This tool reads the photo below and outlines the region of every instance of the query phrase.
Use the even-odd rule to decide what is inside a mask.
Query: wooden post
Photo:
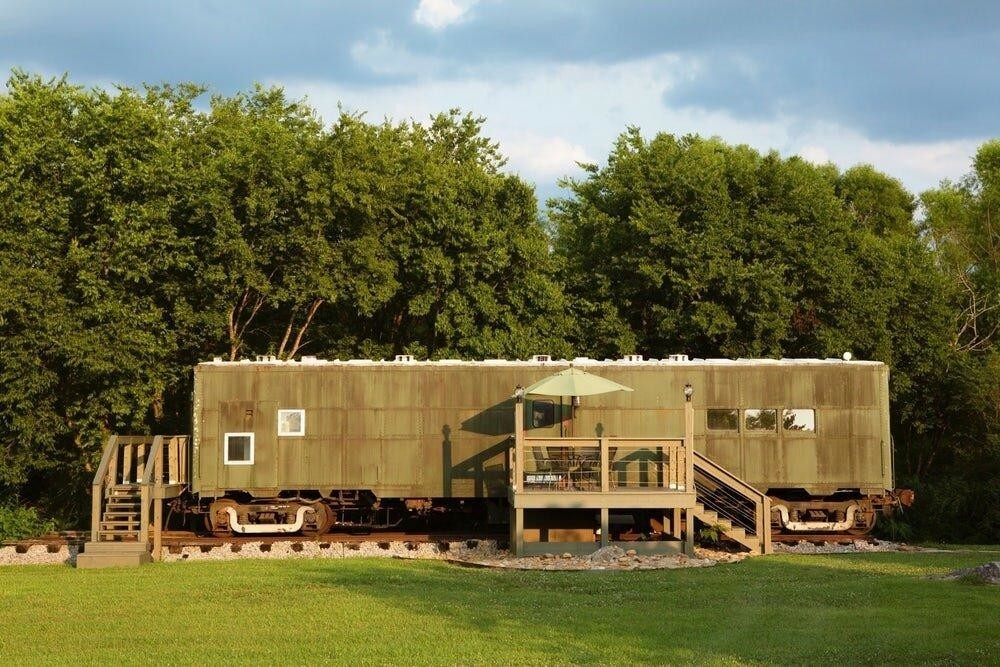
[[[180,454],[180,438],[176,437],[170,437],[168,451],[168,480],[170,484],[178,483],[179,478]]]
[[[693,402],[690,397],[686,397],[684,413],[685,427],[684,439],[686,471],[685,472],[685,490],[690,490],[694,488],[694,413]]]
[[[515,556],[519,556],[523,555],[524,545],[524,509],[520,507],[516,507],[512,509],[513,514],[511,546]]]
[[[514,435],[515,443],[513,461],[512,497],[515,504],[511,509],[511,529],[510,546],[515,556],[523,555],[524,541],[524,509],[516,506],[516,496],[523,485],[524,473],[524,417],[523,390],[519,385],[514,392],[515,407],[514,414],[515,426]]]
[[[600,541],[601,547],[605,547],[608,546],[610,537],[609,534],[609,509],[603,506],[600,510],[600,532],[601,530]]]
[[[150,517],[149,516],[149,507],[150,497],[148,485],[143,484],[140,488],[140,529],[139,542],[144,548],[148,548],[149,530]]]
[[[692,558],[694,555],[694,514],[692,508],[685,508],[685,553]]]
[[[515,445],[514,468],[514,488],[515,494],[523,483],[524,461],[524,443],[525,439],[524,428],[524,411],[523,396],[519,396],[515,395]],[[517,392],[521,392],[520,387]]]
[[[96,483],[92,485],[92,511],[91,534],[91,542],[99,542],[99,534],[100,524],[103,506],[102,507],[103,495],[103,485]]]
[[[121,484],[129,484],[129,476],[132,470],[132,464],[133,450],[135,445],[131,442],[127,442],[123,448],[123,460],[121,474]],[[117,479],[113,479],[112,485],[116,485],[119,483]]]
[[[678,540],[682,540],[681,521],[681,508],[673,508],[671,512],[671,533],[674,538]]]
[[[152,555],[153,562],[157,562],[161,561],[162,542],[163,498],[154,498],[153,550]]]
[[[607,493],[609,489],[609,482],[610,464],[609,459],[610,455],[609,450],[609,438],[603,437],[600,440],[600,474],[601,476],[600,489],[602,493]]]

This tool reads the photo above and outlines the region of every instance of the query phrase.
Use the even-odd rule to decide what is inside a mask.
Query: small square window
[[[302,409],[283,409],[278,411],[278,436],[305,436],[305,411]]]
[[[815,432],[816,427],[815,418],[815,411],[812,409],[785,409],[783,412],[783,429],[787,431],[810,432]]]
[[[227,465],[252,465],[254,461],[254,433],[226,433],[224,440],[224,463]]]
[[[737,409],[707,409],[707,426],[709,430],[737,431],[739,423],[739,414]]]
[[[550,400],[532,400],[532,428],[542,428],[551,426],[555,424],[555,409],[554,402]]]
[[[745,426],[748,431],[776,431],[777,421],[777,411],[774,409],[747,409],[745,412]]]

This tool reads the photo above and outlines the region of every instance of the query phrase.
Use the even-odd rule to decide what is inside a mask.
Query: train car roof
[[[571,360],[555,359],[542,355],[526,360],[489,359],[479,360],[446,359],[434,360],[417,360],[407,355],[399,355],[392,360],[353,359],[347,360],[326,360],[310,356],[304,356],[297,360],[282,360],[272,356],[258,356],[254,360],[246,359],[230,361],[217,357],[212,361],[202,362],[197,366],[219,367],[276,366],[291,368],[333,366],[408,366],[431,367],[455,366],[490,367],[531,367],[544,366],[607,367],[715,366],[769,367],[780,366],[882,366],[884,362],[855,360],[851,358],[784,358],[780,359],[762,358],[742,358],[736,359],[714,358],[705,359],[689,358],[685,355],[672,355],[665,359],[646,359],[637,355],[631,355],[621,359],[606,359],[602,360],[578,357]]]

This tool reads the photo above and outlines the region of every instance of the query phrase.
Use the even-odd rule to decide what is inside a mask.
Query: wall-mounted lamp
[[[581,397],[579,396],[573,396],[572,399],[572,405],[575,407],[580,407],[581,403]]]
[[[684,394],[686,402],[690,402],[693,396],[694,390],[691,384],[687,383],[684,388]]]
[[[517,402],[522,402],[524,398],[525,394],[525,390],[521,385],[517,385],[514,392],[512,396]]]

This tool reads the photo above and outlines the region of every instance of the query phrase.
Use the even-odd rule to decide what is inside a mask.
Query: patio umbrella
[[[525,394],[556,396],[582,396],[602,394],[618,391],[633,391],[633,389],[610,380],[587,372],[577,368],[569,368],[539,381],[529,386],[524,390]]]

